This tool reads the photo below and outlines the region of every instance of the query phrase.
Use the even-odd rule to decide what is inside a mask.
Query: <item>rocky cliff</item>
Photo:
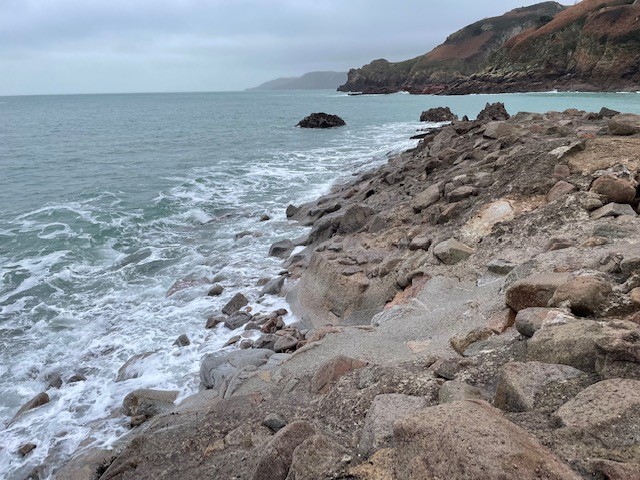
[[[452,35],[441,45],[425,55],[405,62],[395,63],[377,60],[361,68],[350,70],[347,83],[339,87],[340,91],[361,91],[369,93],[388,93],[402,90],[414,93],[457,94],[560,90],[609,91],[636,90],[640,81],[640,4],[633,0],[584,0],[576,5],[566,8],[555,2],[547,2],[511,11],[502,16],[486,19],[468,26]]]

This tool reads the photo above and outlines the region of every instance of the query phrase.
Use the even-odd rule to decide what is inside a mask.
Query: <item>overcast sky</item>
[[[493,0],[489,2],[474,0],[424,1],[408,0],[0,0],[0,95],[67,93],[199,91],[241,90],[280,76],[294,76],[316,70],[346,71],[377,58],[386,58],[393,61],[408,59],[427,52],[459,28],[482,18],[501,14],[513,8],[533,3],[525,0]]]

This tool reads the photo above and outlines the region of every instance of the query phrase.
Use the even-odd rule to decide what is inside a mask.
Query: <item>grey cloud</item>
[[[317,69],[347,70],[381,57],[396,60],[407,59],[424,53],[443,41],[448,34],[473,21],[499,14],[523,4],[523,0],[427,2],[378,0],[235,0],[1,0],[0,5],[0,72],[0,94],[59,93],[79,92],[220,90],[244,88],[278,76],[294,75]]]

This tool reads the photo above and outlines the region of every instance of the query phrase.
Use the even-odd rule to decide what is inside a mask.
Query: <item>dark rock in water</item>
[[[46,388],[54,388],[58,389],[61,388],[62,384],[62,379],[60,374],[56,373],[55,373],[48,378],[49,382],[48,383],[48,387]]]
[[[71,384],[72,383],[76,383],[82,381],[86,381],[86,376],[80,373],[77,373],[68,379],[67,383]]]
[[[319,113],[313,113],[299,122],[297,126],[304,128],[330,128],[342,126],[346,125],[345,121],[336,115],[328,114],[321,112]]]
[[[208,295],[209,296],[218,296],[222,294],[224,290],[224,289],[221,285],[217,284],[216,284],[209,290]]]
[[[123,401],[123,411],[127,416],[134,417],[142,416],[149,418],[164,412],[172,408],[178,395],[178,391],[164,391],[148,389],[139,389],[128,394]]]
[[[42,392],[37,395],[30,400],[21,407],[9,423],[9,426],[20,417],[29,411],[39,407],[46,404],[50,401],[49,397],[46,393]]]
[[[23,445],[18,449],[18,451],[19,455],[23,457],[27,456],[30,453],[38,446],[32,443],[28,443]]]
[[[120,382],[126,380],[140,377],[142,374],[142,364],[144,359],[156,353],[155,351],[151,352],[146,352],[139,354],[135,355],[127,360],[119,370],[117,375],[116,382]]]
[[[426,111],[423,111],[420,117],[420,122],[431,122],[435,123],[444,122],[449,122],[457,120],[458,118],[450,109],[449,107],[439,107],[435,108],[432,108]]]
[[[272,244],[269,250],[269,256],[271,256],[284,259],[284,258],[288,257],[293,250],[294,246],[292,241],[288,239],[276,242]]]
[[[274,432],[277,432],[283,428],[287,425],[286,421],[276,414],[270,414],[263,420],[263,425],[265,426]]]
[[[181,334],[175,341],[173,344],[174,346],[183,347],[190,345],[191,342],[186,334]]]
[[[283,276],[271,280],[265,284],[260,294],[261,297],[265,295],[278,295],[281,291],[285,281],[285,277]]]
[[[272,219],[271,218],[268,214],[262,214],[259,220],[262,222],[268,221]]]
[[[252,317],[250,314],[243,312],[236,312],[227,319],[224,323],[225,327],[231,330],[234,330],[244,325],[250,321]]]
[[[492,104],[487,103],[485,107],[478,115],[477,120],[480,121],[501,121],[508,120],[510,117],[509,113],[507,112],[504,104],[500,102]]]
[[[286,214],[287,218],[290,218],[297,214],[300,210],[300,208],[293,205],[289,205],[286,210]]]
[[[205,327],[206,329],[210,329],[215,328],[218,324],[223,323],[225,322],[226,318],[227,317],[221,316],[212,316],[207,319],[207,321]]]
[[[235,313],[245,306],[249,303],[246,297],[240,293],[238,293],[223,307],[222,312],[226,315],[231,315]]]

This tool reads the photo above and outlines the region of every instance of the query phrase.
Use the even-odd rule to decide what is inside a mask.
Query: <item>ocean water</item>
[[[426,125],[417,121],[422,110],[446,104],[457,114],[474,117],[486,102],[503,101],[511,113],[576,108],[598,111],[602,106],[640,114],[640,94],[564,94],[478,95],[455,97],[396,95],[351,97],[331,91],[261,92],[0,97],[0,479],[21,479],[40,464],[48,476],[78,448],[109,447],[128,431],[126,418],[118,412],[125,394],[138,388],[176,389],[182,398],[198,390],[198,361],[204,353],[218,350],[234,333],[223,328],[204,330],[205,319],[216,312],[238,291],[250,297],[254,311],[268,312],[285,305],[282,298],[266,297],[258,304],[258,278],[277,276],[282,262],[266,255],[271,242],[304,234],[306,230],[288,223],[283,212],[288,204],[309,200],[325,192],[335,180],[385,162],[389,155],[417,144],[408,138]],[[324,131],[298,129],[294,124],[312,111],[325,111],[343,116],[348,127]],[[130,356],[153,351],[139,366],[140,377],[115,383],[118,370]],[[11,422],[20,406],[43,390],[49,394],[51,402]],[[206,296],[214,280],[226,288],[221,297]],[[15,453],[26,442],[38,445],[25,459]],[[184,332],[193,343],[181,349],[171,343]],[[60,389],[48,388],[49,380],[58,373],[65,382]],[[167,293],[177,280],[184,287],[169,297]],[[74,374],[83,374],[87,380],[67,384]],[[269,222],[258,221],[265,212],[273,218]],[[238,232],[251,232],[238,240]]]

